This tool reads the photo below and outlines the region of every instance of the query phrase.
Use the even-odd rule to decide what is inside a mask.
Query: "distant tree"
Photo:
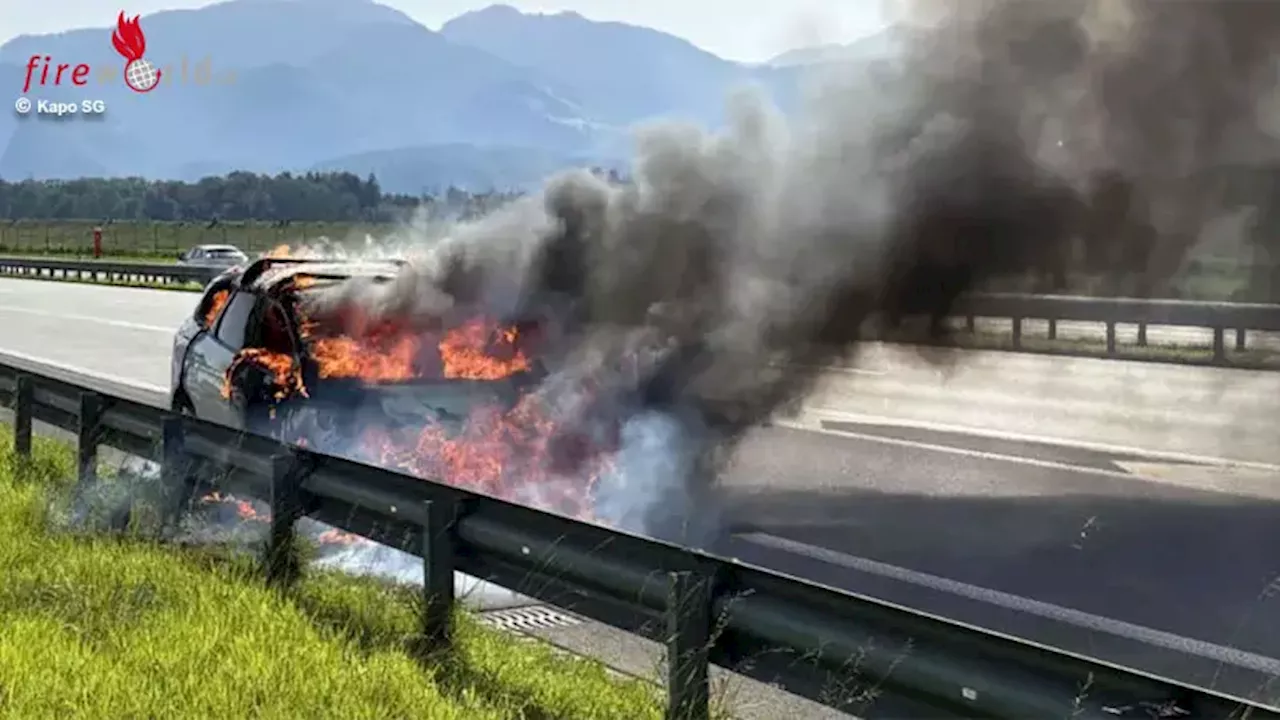
[[[513,199],[518,194],[490,192],[478,196],[455,186],[447,189],[444,198],[385,193],[373,173],[364,178],[348,172],[294,174],[286,172],[273,176],[239,171],[220,177],[205,177],[196,182],[150,181],[139,178],[87,178],[72,180],[44,180],[0,181],[0,220],[113,220],[180,222],[239,221],[292,222],[385,222],[422,208],[469,218]]]

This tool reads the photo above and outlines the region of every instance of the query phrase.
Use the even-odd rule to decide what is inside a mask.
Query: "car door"
[[[230,299],[210,331],[202,334],[193,342],[188,352],[185,384],[189,398],[198,417],[243,430],[243,412],[232,400],[223,396],[223,389],[227,374],[237,352],[244,347],[249,325],[260,299],[259,295],[241,288]]]

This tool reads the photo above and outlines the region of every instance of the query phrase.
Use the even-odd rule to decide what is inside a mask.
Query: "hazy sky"
[[[611,20],[656,28],[685,38],[707,50],[732,60],[759,61],[793,48],[829,42],[845,42],[869,34],[883,25],[880,0],[564,0],[553,2],[506,1],[525,12],[556,12],[571,10],[595,20]],[[193,8],[211,4],[206,0],[81,0],[43,0],[37,3],[20,0],[0,0],[0,43],[18,35],[54,32],[81,27],[108,26],[119,12],[144,15],[166,9]],[[399,9],[434,30],[444,22],[461,13],[495,4],[476,0],[382,0],[382,4]]]

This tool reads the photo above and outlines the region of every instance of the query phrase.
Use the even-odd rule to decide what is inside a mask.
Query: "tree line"
[[[416,196],[384,192],[373,174],[363,178],[350,172],[258,174],[234,171],[226,176],[212,176],[193,182],[131,178],[86,178],[71,180],[42,180],[0,181],[0,218],[10,220],[73,220],[193,222],[240,221],[293,222],[391,222],[421,208],[464,217],[481,214],[520,195],[513,192],[472,193],[452,186],[436,194]]]

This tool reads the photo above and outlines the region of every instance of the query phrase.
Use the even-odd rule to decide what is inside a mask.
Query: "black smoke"
[[[873,75],[862,67],[830,68],[813,82],[805,109],[786,119],[751,91],[731,96],[728,127],[714,133],[670,123],[639,130],[631,180],[618,185],[584,172],[567,172],[549,180],[541,194],[462,228],[426,249],[426,258],[391,287],[363,290],[371,307],[439,311],[466,305],[555,326],[540,349],[556,382],[546,384],[550,404],[565,387],[591,383],[593,399],[563,404],[566,455],[580,456],[581,438],[603,423],[616,425],[624,460],[630,443],[647,448],[644,471],[624,461],[610,504],[644,531],[689,539],[682,522],[704,511],[719,459],[750,429],[810,390],[821,366],[853,349],[870,321],[894,326],[915,315],[933,319],[923,332],[937,333],[959,295],[1003,281],[1033,278],[1039,289],[1062,289],[1076,270],[1106,268],[1118,293],[1153,295],[1172,277],[1208,222],[1241,206],[1271,207],[1259,183],[1228,193],[1230,168],[1277,157],[1268,105],[1275,94],[1275,52],[1280,46],[1280,1],[974,0],[962,3],[908,2],[898,28],[906,50]],[[667,462],[652,464],[654,447],[666,447]],[[637,476],[660,472],[678,476],[673,480]]]

